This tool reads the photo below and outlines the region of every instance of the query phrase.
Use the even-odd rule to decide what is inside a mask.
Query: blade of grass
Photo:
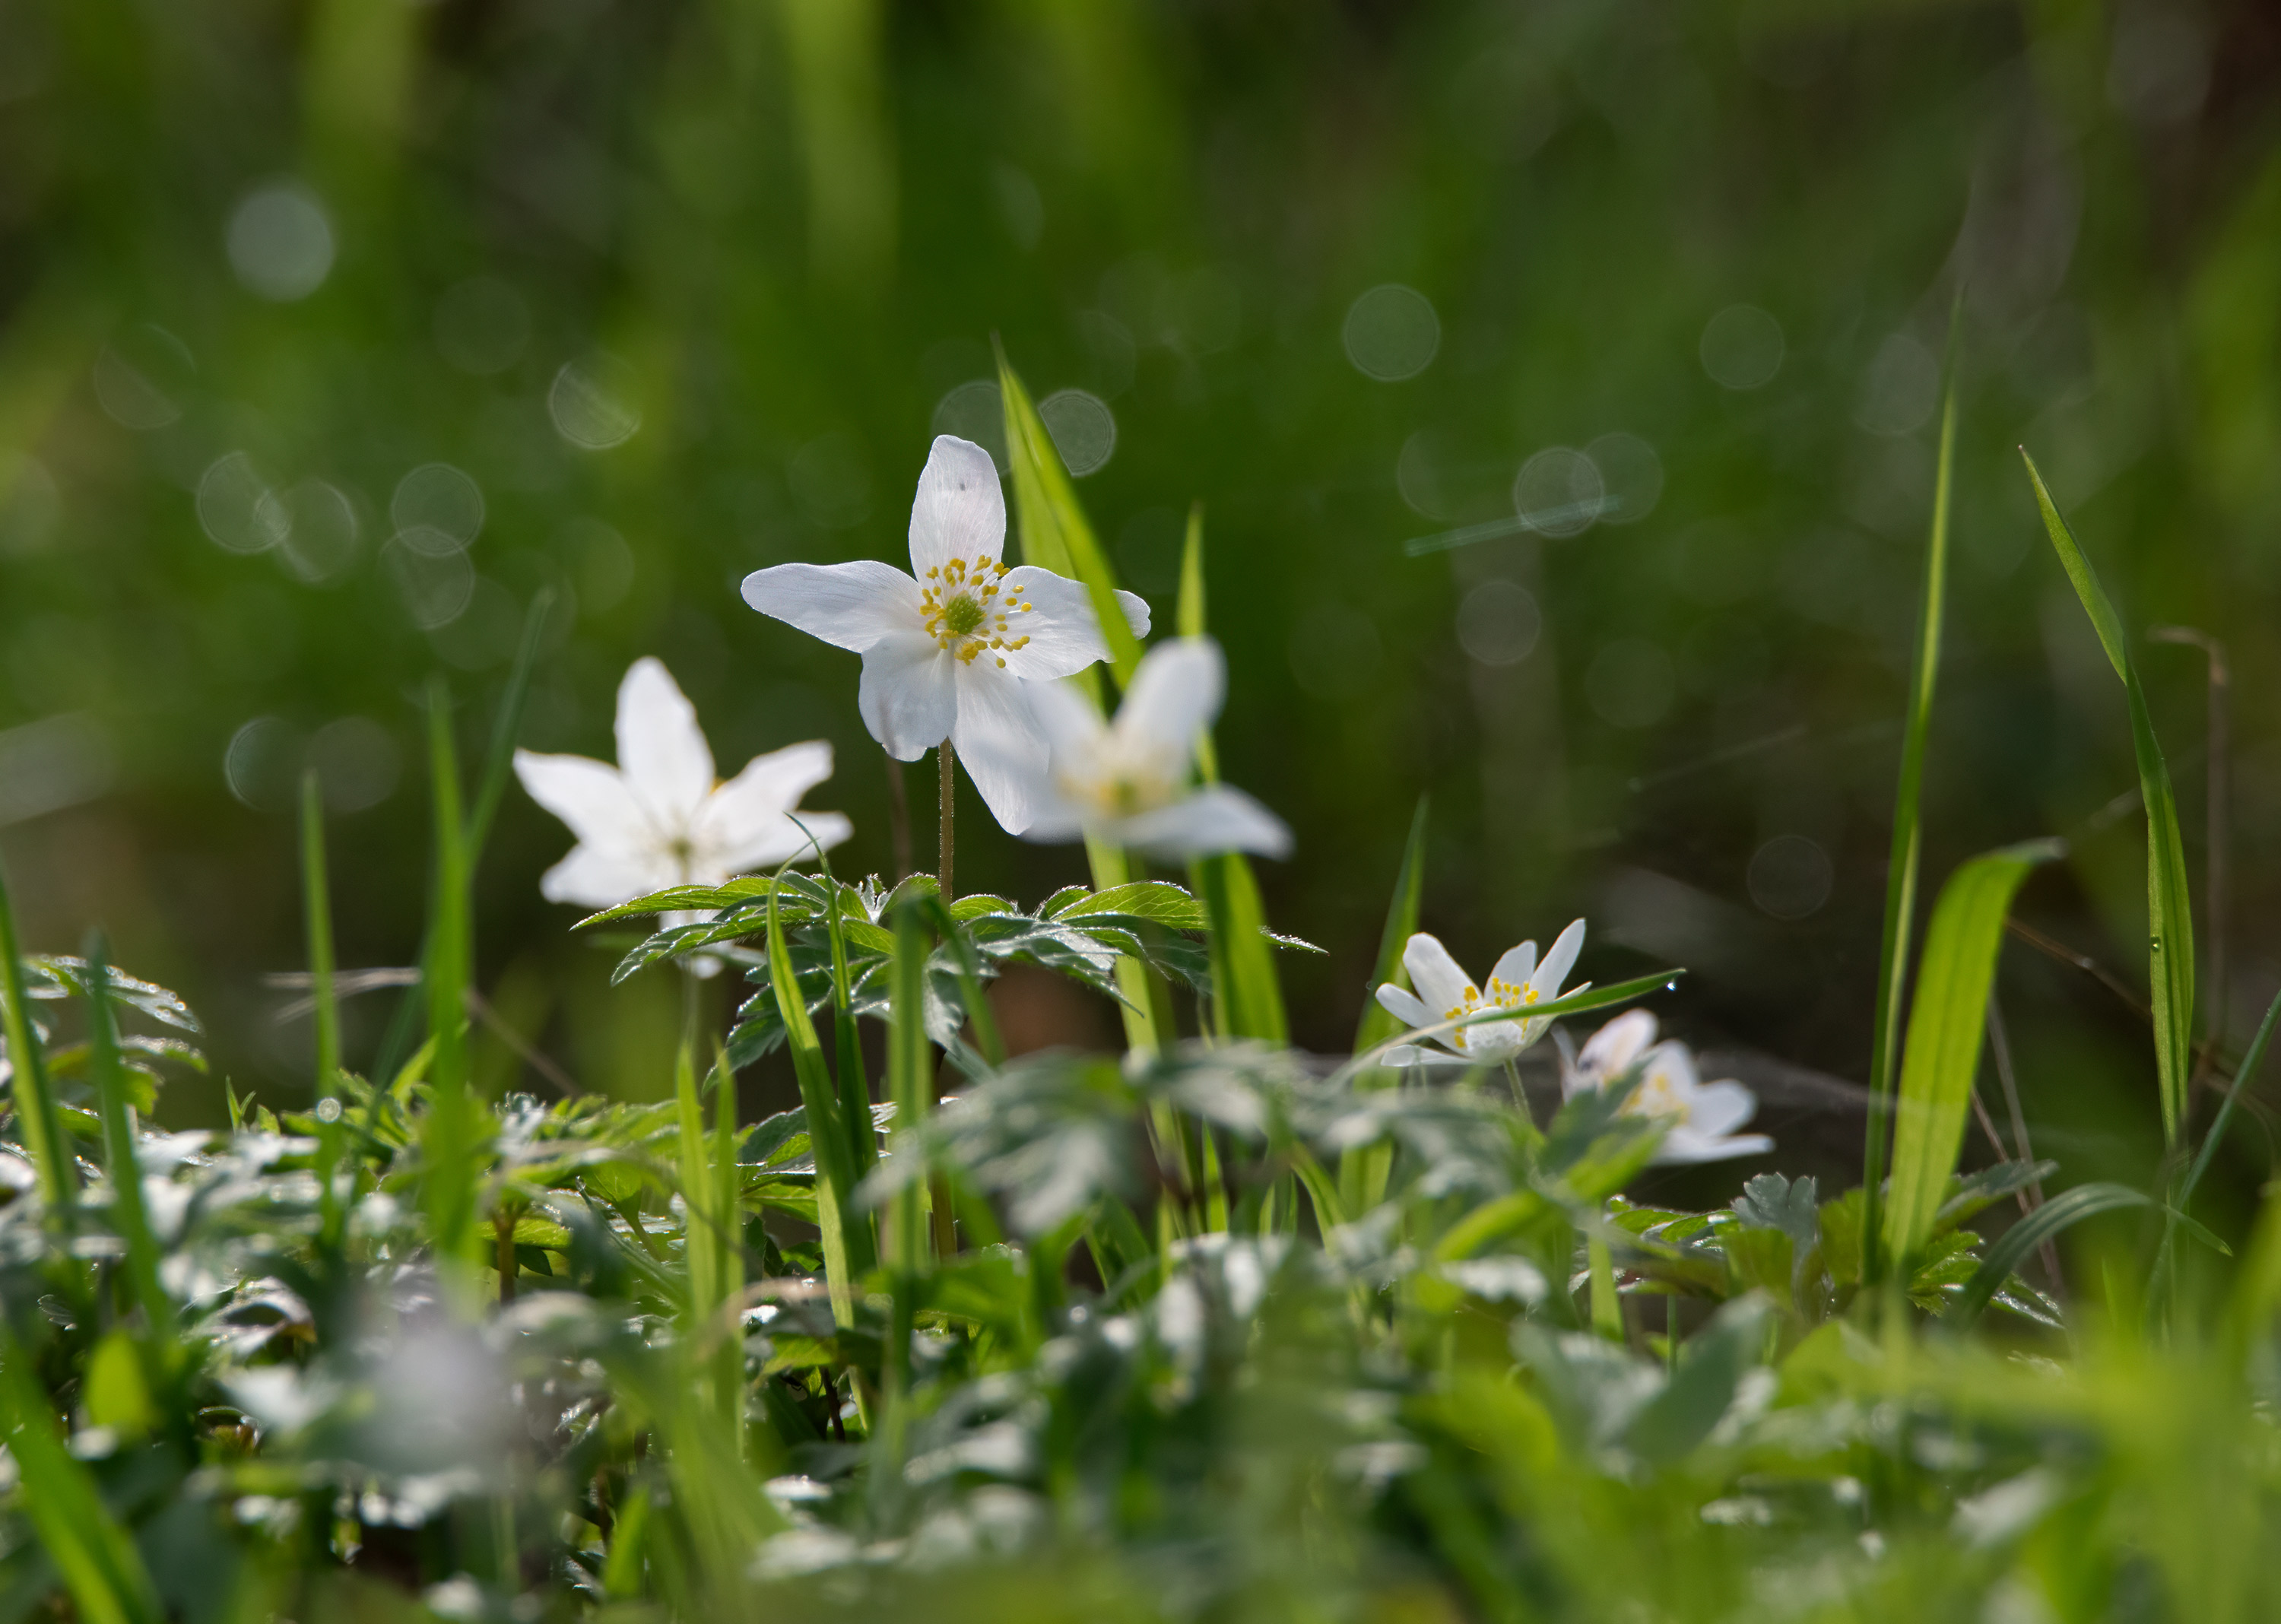
[[[1257,1039],[1279,1047],[1288,1044],[1287,1021],[1265,926],[1264,907],[1252,870],[1241,855],[1230,853],[1198,860],[1190,865],[1192,885],[1205,902],[1212,924],[1210,944],[1217,1017],[1226,1037]]]
[[[2148,832],[2149,971],[2165,1148],[2176,1148],[2184,1129],[2194,1001],[2194,945],[2183,844],[2169,769],[2153,730],[2150,712],[2119,617],[2024,447],[2022,456],[2048,535],[2115,671],[2125,688]]]
[[[2222,1142],[2238,1102],[2262,1063],[2281,1014],[2281,994],[2277,994],[2263,1017],[2253,1040],[2238,1066],[2217,1113],[2192,1165],[2178,1189],[2172,1203],[2182,1212],[2185,1211],[2196,1189]]]
[[[12,1071],[10,1085],[22,1139],[37,1174],[43,1206],[51,1218],[58,1218],[72,1207],[78,1187],[77,1171],[47,1074],[44,1054],[32,1024],[20,948],[4,875],[0,873],[0,1040],[4,1040]]]
[[[791,820],[809,839],[831,899],[826,913],[826,927],[832,959],[833,1013],[840,1117],[853,1174],[858,1181],[877,1159],[877,1141],[872,1125],[870,1080],[862,1053],[859,1031],[852,1009],[853,985],[848,967],[843,917],[846,893],[837,881],[823,847],[796,815]]]
[[[1420,795],[1393,890],[1372,971],[1371,993],[1357,1026],[1354,1051],[1361,1055],[1399,1033],[1401,1021],[1375,1000],[1375,986],[1388,984],[1407,989],[1408,982],[1402,958],[1410,936],[1416,932],[1420,909],[1429,800]],[[1393,1160],[1392,1145],[1380,1142],[1343,1155],[1340,1164],[1340,1188],[1349,1211],[1365,1211],[1382,1202]],[[1375,1078],[1365,1077],[1363,1086],[1387,1086],[1393,1079],[1382,1072]]]
[[[1259,1039],[1281,1047],[1288,1041],[1287,1021],[1272,946],[1266,939],[1264,905],[1249,860],[1238,852],[1201,859],[1190,865],[1191,885],[1205,901],[1212,926],[1210,941],[1216,1016],[1223,1036]],[[1206,636],[1201,505],[1192,507],[1184,547],[1181,597],[1176,620],[1182,636]],[[1200,730],[1196,749],[1199,774],[1207,784],[1218,780],[1217,757],[1210,730]]]
[[[315,1032],[315,1092],[321,1236],[327,1249],[338,1248],[344,1213],[335,1186],[342,1140],[337,1079],[341,1063],[338,1008],[334,979],[336,969],[320,782],[313,768],[304,776],[300,811],[305,914]]]
[[[483,766],[475,815],[469,819],[464,842],[467,868],[471,875],[478,864],[496,809],[503,795],[537,659],[541,634],[554,596],[552,588],[544,586],[534,596],[527,613],[516,658],[502,696]],[[392,1076],[412,1042],[422,1001],[421,989],[415,986],[400,1001],[372,1065],[374,1078]],[[432,946],[432,933],[423,939],[418,962],[425,969]]]
[[[1918,977],[1897,1099],[1891,1205],[1884,1210],[1883,1254],[1891,1270],[1904,1270],[1928,1237],[1961,1149],[2004,922],[2015,892],[2034,867],[2060,855],[2059,843],[2041,840],[1985,854],[1961,865],[1944,887],[1933,910]]]
[[[923,909],[908,901],[894,910],[887,1069],[889,1093],[894,1106],[894,1133],[909,1156],[918,1154],[918,1136],[933,1103],[924,1014],[926,966],[932,946]],[[891,1197],[882,1249],[884,1259],[898,1277],[898,1295],[904,1294],[926,1261],[927,1236],[923,1212],[923,1181],[907,1179]]]
[[[429,1037],[434,1047],[428,1071],[431,1103],[422,1133],[428,1167],[426,1196],[436,1256],[456,1263],[468,1257],[477,1208],[465,1040],[466,993],[472,957],[472,928],[467,853],[448,699],[439,678],[429,692],[429,740],[436,854],[434,893],[424,974]]]
[[[1879,1278],[1880,1210],[1891,1110],[1899,1061],[1900,1020],[1920,878],[1921,785],[1943,633],[1957,422],[1957,372],[1962,322],[1960,287],[1951,312],[1935,490],[1910,677],[1900,772],[1896,792],[1874,1020],[1871,1088],[1865,1133],[1863,1212],[1867,1278]]]
[[[1120,691],[1138,665],[1141,649],[1116,598],[1117,578],[1075,494],[1072,483],[1026,390],[994,336],[1021,558],[1025,562],[1079,581],[1086,587],[1109,647],[1111,681]],[[1128,1049],[1156,1053],[1171,1031],[1169,988],[1140,961],[1125,955],[1115,967]],[[1137,878],[1133,860],[1123,850],[1088,838],[1086,843],[1094,890],[1106,891]],[[1096,710],[1106,709],[1099,675],[1089,668],[1067,680],[1088,698]]]
[[[1024,561],[1080,581],[1087,589],[1110,653],[1108,663],[1119,689],[1129,683],[1140,658],[1140,646],[1117,600],[1114,575],[1078,500],[1070,477],[1023,382],[1013,368],[995,333],[994,340]]]
[[[1968,1327],[2030,1253],[2076,1222],[2105,1212],[2157,1203],[2143,1192],[2117,1184],[2100,1182],[2076,1186],[2051,1199],[2007,1230],[1991,1248],[1945,1318],[1953,1325]]]
[[[134,1299],[143,1313],[150,1346],[162,1365],[171,1369],[176,1329],[175,1307],[160,1283],[161,1250],[150,1226],[113,1014],[107,946],[99,935],[92,935],[88,945],[90,1054],[112,1196],[110,1223],[125,1246],[124,1265]]]
[[[769,980],[785,1029],[817,1165],[816,1191],[819,1224],[834,1320],[844,1327],[854,1324],[854,1282],[857,1274],[870,1271],[877,1258],[870,1223],[852,1205],[854,1185],[847,1134],[824,1056],[793,971],[775,887],[767,900],[767,931]]]
[[[20,1496],[38,1538],[60,1574],[80,1618],[88,1624],[162,1624],[166,1615],[139,1550],[106,1506],[89,1467],[68,1453],[58,1434],[55,1416],[24,1351],[9,1330],[0,1324],[0,1427],[18,1470]]]

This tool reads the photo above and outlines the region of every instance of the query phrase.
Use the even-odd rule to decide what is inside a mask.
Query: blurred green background
[[[1929,787],[1928,877],[1989,845],[2056,831],[2075,855],[2025,893],[2026,918],[2143,984],[2143,863],[2122,700],[2036,525],[2014,445],[2033,449],[2135,628],[2184,623],[2223,640],[2235,677],[2226,1005],[2238,1032],[2274,986],[2281,769],[2271,624],[2281,561],[2281,18],[2258,4],[1266,4],[406,0],[0,0],[0,845],[35,947],[64,951],[99,921],[128,966],[180,988],[208,1017],[220,1068],[281,1104],[301,1099],[307,1033],[259,978],[302,963],[290,795],[305,762],[327,786],[345,964],[401,965],[415,954],[427,862],[418,696],[444,671],[478,751],[530,595],[558,593],[524,742],[608,756],[611,694],[633,656],[660,654],[697,702],[723,769],[798,738],[833,739],[839,774],[810,801],[854,816],[848,866],[888,870],[888,768],[855,716],[856,661],[746,611],[734,584],[767,562],[901,555],[910,490],[933,431],[985,432],[994,331],[1046,409],[1118,565],[1168,623],[1180,516],[1204,504],[1214,619],[1233,669],[1222,761],[1295,825],[1297,856],[1262,873],[1275,922],[1329,950],[1287,964],[1296,1033],[1324,1049],[1349,1040],[1411,808],[1434,797],[1427,920],[1470,965],[1589,914],[1588,974],[1691,966],[1666,1016],[1686,1035],[1863,1077],[1883,861],[1950,307],[1965,290],[1956,572]],[[481,879],[480,957],[496,1003],[586,1083],[638,1093],[663,1086],[677,994],[661,975],[605,993],[607,963],[536,889],[568,835],[512,792]],[[2146,1028],[2115,996],[2014,943],[2003,983],[2034,1117],[2075,1176],[2143,1171],[2155,1113]],[[2205,683],[2193,649],[2143,653],[2201,862]],[[1009,841],[969,800],[960,880],[1033,901],[1083,871],[1080,854]],[[1010,1016],[1032,1040],[1111,1033],[1109,1014],[1031,986]],[[387,1001],[357,1003],[351,1056],[367,1056]],[[189,1082],[169,1118],[210,1117],[219,1088]],[[909,771],[923,851],[932,773]]]

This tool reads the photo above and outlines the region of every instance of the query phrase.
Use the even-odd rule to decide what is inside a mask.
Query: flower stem
[[[889,794],[891,847],[897,884],[911,872],[911,855],[910,822],[901,762],[882,751],[887,767]]]
[[[955,843],[955,758],[952,744],[947,738],[936,749],[939,771],[939,895],[946,907],[954,901],[953,872]]]

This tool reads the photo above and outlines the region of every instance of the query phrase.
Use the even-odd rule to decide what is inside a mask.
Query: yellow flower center
[[[1007,638],[1014,616],[1033,611],[1034,606],[1020,599],[1019,592],[1003,591],[1001,580],[1009,567],[983,556],[971,562],[958,557],[927,573],[923,590],[922,614],[925,631],[937,641],[939,647],[970,664],[986,650],[992,651],[999,667],[1006,667],[1004,653],[1023,648],[1030,639],[1025,636]]]
[[[1522,1009],[1538,1002],[1541,995],[1536,988],[1493,978],[1488,986],[1488,996],[1485,1002],[1479,989],[1469,984],[1463,989],[1461,1004],[1444,1011],[1443,1020],[1457,1020],[1477,1014],[1485,1008]],[[1459,1027],[1450,1033],[1448,1040],[1453,1048],[1466,1049],[1468,1028]]]

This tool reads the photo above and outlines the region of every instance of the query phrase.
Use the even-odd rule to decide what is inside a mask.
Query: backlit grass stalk
[[[468,1068],[466,997],[473,955],[472,916],[467,846],[448,697],[439,678],[429,689],[429,737],[435,857],[435,885],[424,984],[431,1052],[428,1072],[431,1100],[422,1133],[428,1164],[426,1196],[435,1254],[447,1275],[469,1262],[477,1203]]]
[[[336,1184],[342,1141],[341,1107],[337,1095],[341,1058],[339,1016],[335,982],[336,964],[320,781],[313,768],[304,776],[300,807],[304,903],[315,1038],[315,1078],[321,1218],[323,1241],[329,1250],[340,1243],[344,1211]]]
[[[854,1205],[855,1174],[849,1148],[848,1129],[793,967],[778,902],[782,870],[767,903],[768,966],[771,987],[785,1026],[816,1159],[818,1224],[834,1321],[844,1327],[854,1324],[854,1280],[874,1264],[877,1254],[869,1220]]]
[[[55,1101],[41,1043],[31,1019],[21,953],[4,874],[0,874],[0,1040],[4,1040],[12,1071],[10,1086],[20,1134],[37,1176],[42,1203],[51,1219],[58,1219],[73,1205],[78,1187],[77,1170]]]
[[[2121,621],[2094,570],[2061,514],[2030,455],[2021,452],[2050,538],[2116,674],[2124,685],[2147,828],[2150,953],[2149,977],[2165,1148],[2175,1153],[2184,1129],[2194,1003],[2194,942],[2182,839],[2170,777]]]
[[[134,1301],[143,1314],[148,1342],[156,1365],[171,1372],[175,1342],[175,1308],[161,1284],[161,1251],[150,1226],[135,1142],[135,1131],[114,1019],[107,947],[100,935],[94,935],[87,946],[90,1061],[96,1087],[112,1201],[109,1221],[125,1247],[124,1264]]]
[[[1961,287],[1952,305],[1933,506],[1910,676],[1900,772],[1896,790],[1872,1038],[1871,1085],[1865,1133],[1863,1235],[1865,1280],[1881,1279],[1882,1202],[1891,1115],[1900,1061],[1901,1019],[1920,876],[1922,782],[1943,636],[1958,416],[1958,376],[1962,325]]]

